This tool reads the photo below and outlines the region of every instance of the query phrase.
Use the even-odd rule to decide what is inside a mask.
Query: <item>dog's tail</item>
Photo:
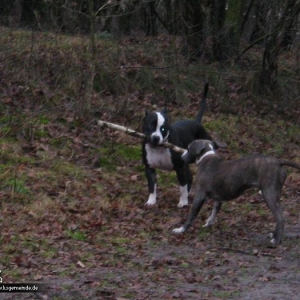
[[[279,160],[280,166],[287,166],[295,168],[300,170],[300,164],[293,162],[285,160]]]
[[[195,119],[196,122],[201,123],[203,115],[205,111],[206,107],[206,100],[209,88],[209,84],[207,82],[204,87],[204,90],[201,102],[199,111]]]

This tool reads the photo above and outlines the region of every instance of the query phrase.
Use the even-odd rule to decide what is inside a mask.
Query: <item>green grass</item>
[[[227,143],[228,148],[232,153],[236,153],[240,155],[250,154],[259,152],[264,154],[278,157],[282,157],[286,151],[286,147],[290,145],[295,141],[299,139],[299,127],[295,124],[284,121],[280,119],[274,122],[274,119],[267,117],[263,119],[255,116],[244,116],[242,120],[240,116],[226,115],[222,114],[218,118],[204,123],[208,130],[215,133],[219,139]]]
[[[55,174],[59,174],[59,176],[66,176],[72,178],[72,179],[81,178],[83,173],[80,167],[79,167],[75,164],[74,163],[58,159],[58,160],[53,161],[53,163],[50,168],[50,172],[51,170],[53,172],[53,176],[55,176]]]
[[[141,147],[139,146],[127,146],[120,144],[119,144],[115,150],[118,156],[121,156],[123,159],[128,160],[141,160]]]
[[[200,226],[201,226],[199,231],[198,236],[200,240],[205,240],[210,234],[211,236],[212,227],[202,227],[205,223],[202,224],[201,222]],[[212,226],[214,226],[213,224]],[[216,221],[217,223],[217,220]]]
[[[214,296],[218,298],[219,299],[230,299],[230,298],[234,293],[230,291],[223,291],[219,290],[221,291],[215,291],[213,292]]]
[[[10,276],[16,280],[18,282],[22,282],[20,281],[24,279],[24,276],[20,270],[16,269],[11,269],[13,270],[6,269],[4,274],[1,274],[3,277]]]
[[[117,143],[110,144],[106,143],[101,147],[97,150],[99,152],[100,156],[100,166],[106,169],[111,169],[116,170],[116,166],[122,164],[136,161],[141,162],[141,147],[139,144],[138,146],[130,145],[130,146]]]
[[[82,232],[82,231],[75,229],[77,230],[66,230],[66,234],[69,238],[80,241],[86,241],[87,237],[86,237],[85,233]]]

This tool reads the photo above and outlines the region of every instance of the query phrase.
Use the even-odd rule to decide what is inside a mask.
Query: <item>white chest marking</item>
[[[162,147],[156,147],[154,148],[147,144],[146,143],[145,147],[147,155],[147,161],[150,167],[152,168],[156,168],[166,170],[172,170],[173,166],[171,158],[171,153],[169,149]]]

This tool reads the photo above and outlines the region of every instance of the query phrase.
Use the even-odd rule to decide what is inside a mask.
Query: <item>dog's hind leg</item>
[[[191,208],[187,219],[183,226],[179,228],[174,229],[173,232],[176,233],[182,233],[186,231],[193,223],[198,214],[202,207],[205,202],[205,194],[201,193],[197,193],[195,197]]]
[[[211,214],[207,220],[205,225],[202,226],[204,227],[208,227],[213,225],[217,214],[218,214],[221,208],[222,204],[222,202],[216,201],[214,201],[214,204],[213,209]]]
[[[262,191],[263,195],[264,198],[268,206],[274,217],[276,224],[275,230],[271,235],[271,243],[275,246],[281,242],[284,228],[284,218],[282,209],[280,205],[280,200],[281,188],[279,189],[272,188],[268,187],[267,189]]]
[[[154,169],[147,167],[146,166],[145,172],[148,183],[149,195],[148,200],[145,204],[150,206],[156,204],[156,198],[157,196],[156,191],[157,187],[156,180],[156,174],[155,169]]]

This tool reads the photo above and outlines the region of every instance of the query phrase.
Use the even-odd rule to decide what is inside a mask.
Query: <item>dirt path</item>
[[[170,228],[161,229],[160,235],[155,231],[145,239],[138,237],[139,243],[131,235],[126,245],[107,238],[107,245],[95,245],[82,242],[57,241],[63,251],[54,259],[42,261],[38,254],[32,259],[41,264],[50,264],[41,273],[39,282],[47,282],[48,288],[44,294],[19,294],[17,299],[196,299],[259,299],[263,300],[278,299],[299,299],[300,265],[300,223],[295,224],[287,223],[283,244],[276,249],[268,248],[266,243],[267,239],[266,235],[258,233],[260,227],[254,227],[252,231],[245,229],[241,229],[243,224],[235,224],[229,229],[222,228],[220,224],[212,229],[203,231],[199,235],[199,228],[194,228],[184,236],[177,236],[170,234]],[[84,262],[80,267],[75,248],[90,255],[90,261]],[[66,260],[71,266],[78,265],[68,276],[63,276],[63,271],[66,267]],[[16,294],[1,294],[1,299],[16,299]],[[146,217],[154,217],[158,213],[149,211]],[[118,235],[121,240],[122,227]],[[72,245],[71,249],[66,245]]]

